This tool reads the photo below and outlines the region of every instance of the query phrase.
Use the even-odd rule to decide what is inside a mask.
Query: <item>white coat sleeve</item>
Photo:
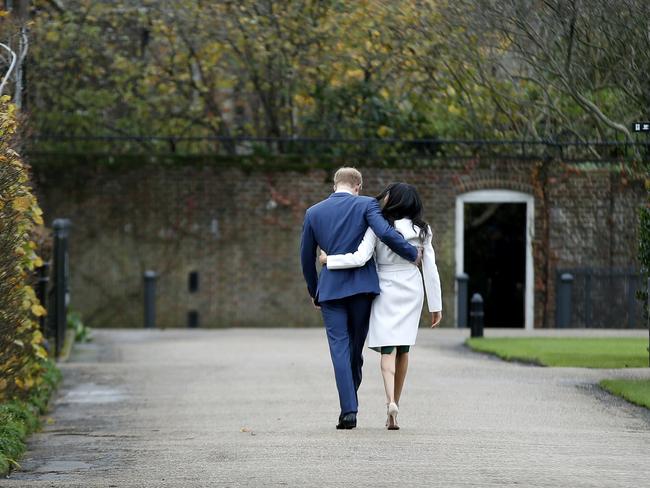
[[[372,258],[377,240],[377,236],[369,226],[356,252],[344,254],[332,255],[328,255],[327,260],[327,268],[331,270],[338,269],[343,269],[363,266],[366,262]]]
[[[424,244],[422,264],[422,269],[426,293],[428,306],[430,312],[442,311],[442,299],[440,279],[435,259],[435,253],[432,244],[432,233],[429,226],[427,237]]]

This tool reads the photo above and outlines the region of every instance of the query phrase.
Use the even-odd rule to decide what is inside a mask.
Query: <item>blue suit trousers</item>
[[[339,299],[323,301],[320,305],[328,340],[331,358],[333,364],[342,415],[358,411],[358,399],[357,392],[362,381],[363,349],[367,335],[372,302],[376,295],[368,293],[362,293]]]

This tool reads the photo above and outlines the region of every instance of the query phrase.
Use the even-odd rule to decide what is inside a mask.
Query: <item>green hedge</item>
[[[0,473],[5,473],[12,468],[24,450],[26,437],[39,426],[39,414],[45,412],[48,401],[61,376],[45,350],[43,334],[39,329],[38,318],[46,313],[31,285],[36,267],[43,264],[37,253],[37,235],[43,233],[42,212],[32,191],[29,170],[17,150],[18,115],[8,96],[1,96],[0,101]]]
[[[0,405],[0,475],[4,475],[18,465],[18,459],[25,451],[25,443],[28,435],[40,427],[40,415],[46,413],[49,399],[63,377],[51,359],[44,362],[44,363],[44,369],[41,376],[42,380],[38,387],[33,388],[25,400],[13,400]]]
[[[38,318],[46,313],[39,301],[31,284],[36,267],[43,264],[36,252],[35,234],[43,225],[42,212],[31,189],[28,167],[16,150],[18,146],[16,135],[18,127],[16,109],[6,95],[0,98],[0,403],[17,399],[27,399],[31,389],[39,385],[47,354],[43,346],[44,339],[37,322]]]

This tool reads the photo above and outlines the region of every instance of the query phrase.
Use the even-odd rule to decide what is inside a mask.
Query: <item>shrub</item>
[[[6,95],[0,98],[0,402],[16,399],[26,399],[31,389],[40,384],[47,354],[43,346],[43,338],[36,319],[46,313],[29,282],[34,269],[42,264],[42,260],[36,253],[36,244],[33,239],[34,230],[43,224],[42,212],[30,188],[28,167],[15,150],[17,126],[15,108]]]
[[[647,281],[650,276],[650,202],[648,207],[641,207],[640,212],[639,239],[639,260],[641,268],[641,286],[637,296],[643,303],[646,321],[650,312],[648,305],[648,298]]]
[[[25,449],[25,441],[28,435],[39,427],[39,414],[45,413],[49,398],[61,379],[61,373],[50,359],[43,362],[42,380],[37,387],[32,388],[26,400],[13,400],[0,405],[0,475],[3,475],[18,464],[17,460],[23,453]]]
[[[86,342],[91,340],[90,332],[90,328],[84,323],[80,313],[73,311],[69,311],[67,317],[67,329],[73,329],[75,334],[74,338],[75,342]]]
[[[39,414],[45,412],[50,396],[61,378],[61,374],[52,361],[47,359],[47,353],[43,346],[43,337],[36,320],[46,313],[29,282],[35,268],[43,264],[36,252],[38,235],[43,233],[42,212],[30,188],[28,167],[15,150],[17,125],[15,107],[6,95],[0,99],[0,473],[4,474],[17,464],[16,459],[24,452],[26,436],[39,427]]]

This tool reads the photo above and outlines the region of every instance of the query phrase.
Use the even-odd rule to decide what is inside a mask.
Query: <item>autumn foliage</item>
[[[478,139],[514,139],[572,141],[633,140],[631,122],[647,119],[650,102],[647,77],[650,61],[647,39],[648,2],[640,0],[547,1],[477,2],[473,0],[395,0],[323,1],[301,0],[178,1],[164,0],[111,1],[69,0],[65,9],[38,8],[30,25],[31,36],[27,104],[35,132],[53,137],[47,140],[66,150],[66,140],[58,137],[104,135],[248,136],[269,138]]]
[[[28,169],[18,153],[12,148],[17,128],[15,108],[7,95],[0,98],[0,402],[7,400],[25,398],[32,388],[39,385],[47,356],[43,343],[43,337],[36,321],[38,317],[46,313],[30,284],[30,274],[43,262],[36,252],[36,245],[32,238],[34,230],[43,224],[42,213],[29,185]]]

